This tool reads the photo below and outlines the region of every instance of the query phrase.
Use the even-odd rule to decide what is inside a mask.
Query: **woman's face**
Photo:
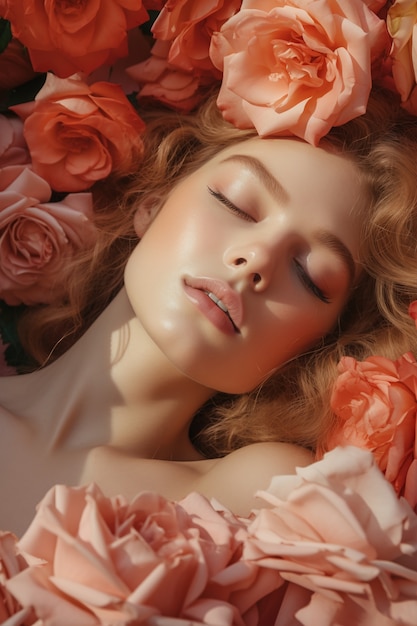
[[[207,388],[230,393],[250,391],[273,370],[311,347],[334,327],[358,273],[359,218],[358,205],[365,202],[366,194],[355,165],[345,158],[294,139],[267,139],[252,138],[223,151],[175,187],[128,261],[125,277],[126,289],[137,318],[158,347],[179,370]]]

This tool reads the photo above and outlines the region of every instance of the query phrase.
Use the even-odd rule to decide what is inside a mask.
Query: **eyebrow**
[[[259,158],[243,154],[234,154],[224,159],[222,163],[233,161],[240,163],[249,168],[255,175],[269,192],[281,203],[288,203],[290,199],[288,193],[280,183]],[[339,238],[329,231],[323,230],[315,233],[315,239],[320,243],[335,253],[342,261],[348,271],[351,285],[354,282],[356,274],[356,266],[352,255],[349,249]]]
[[[336,236],[328,231],[324,230],[314,234],[317,241],[325,246],[336,254],[344,264],[348,271],[351,285],[354,283],[356,275],[356,266],[352,254],[345,244]]]
[[[240,154],[235,154],[225,158],[222,162],[224,163],[232,161],[236,161],[249,168],[272,195],[277,198],[278,201],[282,203],[289,203],[289,196],[287,192],[275,177],[259,159],[250,155]]]

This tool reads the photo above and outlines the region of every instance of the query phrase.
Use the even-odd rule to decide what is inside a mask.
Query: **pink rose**
[[[31,607],[23,608],[6,587],[6,582],[29,565],[17,547],[17,539],[11,532],[0,532],[0,623],[4,626],[28,626],[34,623],[33,615]]]
[[[336,449],[325,455],[324,459],[307,467],[297,469],[297,476],[276,476],[267,491],[260,494],[271,508],[262,509],[248,528],[249,535],[243,553],[243,559],[256,561],[259,566],[276,570],[288,582],[276,622],[259,621],[259,623],[291,624],[298,623],[308,626],[349,626],[355,624],[398,624],[413,626],[417,609],[417,517],[404,500],[398,500],[394,491],[378,469],[370,452],[351,447]]]
[[[350,444],[372,451],[379,467],[385,474],[386,479],[391,482],[398,494],[404,495],[408,471],[414,472],[416,454],[417,364],[411,354],[405,354],[395,362],[382,357],[371,357],[360,363],[351,357],[343,357],[339,365],[339,374],[332,393],[331,406],[339,420],[339,425],[329,436],[326,446],[327,450],[340,445]],[[417,503],[417,493],[409,503],[414,507]]]
[[[0,114],[0,169],[12,165],[28,165],[30,162],[29,152],[23,134],[23,122],[15,115],[7,116]]]
[[[414,114],[417,114],[417,92],[416,88],[417,76],[417,64],[415,52],[416,44],[417,22],[417,5],[415,0],[396,0],[389,9],[387,17],[387,24],[389,33],[392,38],[391,59],[392,57],[392,72],[396,88],[400,94],[404,107]]]
[[[10,305],[45,303],[59,299],[64,293],[65,274],[68,259],[79,250],[93,243],[95,236],[95,228],[90,220],[92,216],[92,197],[89,193],[67,195],[61,202],[48,202],[52,190],[44,180],[28,169],[5,168],[0,174],[0,298]]]
[[[383,52],[387,39],[385,22],[377,17],[362,0],[316,0],[308,2],[293,0],[243,0],[241,10],[227,21],[218,33],[213,34],[210,51],[210,56],[215,66],[224,73],[217,104],[226,119],[240,128],[255,128],[261,136],[274,135],[295,135],[315,145],[334,125],[340,125],[365,112],[371,86],[371,61]]]
[[[57,624],[108,625],[132,623],[162,625],[171,623],[163,617],[178,617],[178,624],[200,623],[211,624],[210,615],[229,616],[213,623],[222,626],[230,626],[241,623],[236,609],[225,601],[213,602],[205,589],[221,574],[236,555],[239,544],[237,536],[241,526],[231,515],[218,512],[201,496],[194,494],[178,505],[152,493],[140,493],[130,504],[122,497],[106,498],[96,486],[73,488],[57,486],[48,493],[39,506],[35,518],[20,542],[21,549],[44,561],[44,565],[29,567],[9,581],[8,588],[25,607],[32,605],[46,626]],[[200,615],[207,621],[197,621]]]
[[[79,2],[63,3],[54,1],[42,2],[35,0],[3,0],[2,16],[11,21],[13,35],[28,49],[34,70],[41,72],[50,71],[61,77],[67,77],[78,71],[89,73],[103,64],[111,64],[114,60],[127,54],[126,34],[128,30],[147,21],[148,15],[140,0],[97,0],[93,2]]]
[[[193,73],[174,68],[168,62],[168,55],[171,43],[162,41],[156,41],[153,47],[149,58],[126,69],[126,73],[141,86],[137,97],[138,101],[148,98],[155,99],[174,109],[187,114],[200,103],[204,95],[204,87],[208,82]]]
[[[45,84],[36,97],[36,103],[29,103],[12,107],[15,112],[25,119],[24,134],[31,154],[34,171],[47,180],[55,191],[78,191],[87,189],[98,180],[105,178],[113,171],[120,170],[126,172],[136,167],[143,153],[141,134],[144,129],[144,123],[129,102],[119,86],[109,83],[99,82],[90,86],[76,77],[68,79],[60,79],[49,73]]]

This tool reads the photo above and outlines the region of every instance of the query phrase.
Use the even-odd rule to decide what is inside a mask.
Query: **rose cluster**
[[[267,491],[260,493],[260,507],[247,518],[238,518],[194,492],[176,504],[152,492],[140,493],[130,504],[123,497],[107,498],[95,485],[77,488],[56,486],[44,497],[29,528],[18,543],[9,532],[0,536],[0,615],[7,626],[41,626],[140,624],[150,626],[253,626],[270,624],[316,626],[349,625],[357,623],[414,625],[417,606],[417,518],[405,500],[399,500],[379,470],[370,452],[351,447],[333,450],[321,460],[291,476],[275,477]]]
[[[141,103],[156,101],[185,113],[197,107],[213,89],[217,90],[217,105],[226,119],[239,128],[253,128],[261,135],[295,135],[316,145],[332,126],[342,124],[365,112],[372,85],[378,83],[395,91],[409,111],[417,112],[414,43],[417,9],[415,0],[315,0],[307,3],[301,0],[101,0],[91,3],[24,0],[0,0],[0,107],[7,118],[1,120],[0,147],[1,170],[18,164],[42,178],[50,187],[49,197],[27,196],[23,203],[35,206],[37,218],[24,227],[25,213],[9,210],[6,218],[0,218],[0,298],[7,302],[29,304],[49,302],[63,297],[64,276],[60,274],[67,259],[82,247],[94,245],[91,223],[95,219],[87,196],[76,201],[89,222],[86,236],[80,220],[76,239],[57,233],[43,207],[57,194],[88,192],[95,183],[115,172],[129,173],[139,167],[143,151],[142,135],[146,127],[140,115]],[[45,290],[43,274],[53,276],[50,290]],[[23,121],[23,131],[17,130],[17,117]],[[44,84],[33,92],[37,80]],[[31,89],[20,89],[23,84],[32,84]],[[6,192],[5,181],[0,192]]]

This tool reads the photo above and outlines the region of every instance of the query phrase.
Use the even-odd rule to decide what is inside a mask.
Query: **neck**
[[[149,337],[134,315],[124,288],[77,343],[55,362],[43,369],[28,375],[0,381],[1,404],[22,416],[39,422],[45,431],[53,434],[53,445],[113,445],[141,455],[162,458],[199,458],[188,440],[188,428],[195,412],[214,392],[182,375],[169,361]]]

